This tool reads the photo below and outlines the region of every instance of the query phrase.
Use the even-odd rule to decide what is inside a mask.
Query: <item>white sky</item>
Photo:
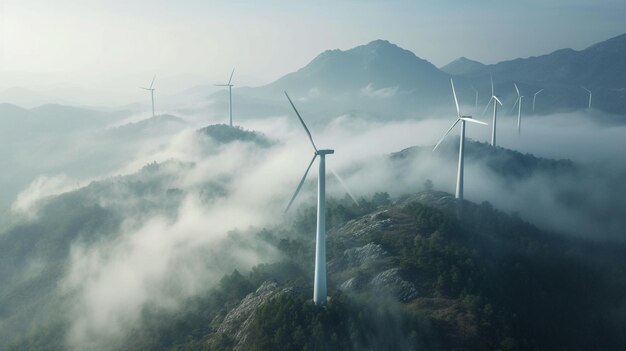
[[[95,89],[112,89],[121,83],[136,86],[156,73],[178,82],[174,89],[226,79],[233,66],[237,67],[237,82],[240,86],[265,84],[301,67],[322,51],[334,48],[346,49],[377,39],[387,39],[440,66],[462,55],[490,64],[505,59],[543,54],[564,47],[578,49],[626,32],[626,0],[566,1],[544,0],[509,1],[487,0],[410,1],[406,0],[376,1],[371,0],[319,1],[285,1],[117,0],[0,0],[0,89],[18,85],[29,88],[80,87],[86,84]]]

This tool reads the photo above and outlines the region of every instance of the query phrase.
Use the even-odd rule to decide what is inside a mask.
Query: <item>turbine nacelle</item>
[[[331,149],[323,149],[321,150],[317,150],[315,153],[315,155],[323,155],[334,154],[335,151]]]

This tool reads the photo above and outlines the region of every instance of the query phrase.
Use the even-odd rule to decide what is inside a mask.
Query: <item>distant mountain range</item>
[[[274,101],[278,103],[275,108],[264,108],[261,113],[275,113],[288,110],[281,91],[286,90],[302,105],[314,115],[350,113],[355,111],[371,113],[383,119],[401,117],[418,118],[451,103],[449,78],[454,78],[461,101],[470,104],[474,101],[474,86],[479,92],[479,103],[485,105],[490,94],[489,75],[493,75],[497,95],[502,96],[511,106],[515,95],[513,83],[517,84],[525,98],[523,107],[527,114],[531,112],[533,93],[541,89],[545,89],[537,99],[536,113],[542,114],[586,108],[588,96],[582,85],[593,91],[593,108],[607,113],[620,114],[626,112],[626,33],[580,51],[565,48],[543,56],[516,59],[488,65],[462,57],[440,68],[404,49],[384,40],[378,40],[347,50],[328,50],[315,57],[310,63],[295,72],[290,73],[265,86],[250,88],[235,88],[234,93],[237,97],[236,104],[249,105],[239,111],[243,116],[252,115],[254,100]],[[215,101],[224,101],[223,91],[211,95]],[[225,102],[220,108],[227,109]]]
[[[626,113],[626,33],[581,50],[563,49],[541,56],[515,59],[487,65],[462,57],[441,68],[444,72],[462,77],[478,85],[485,86],[490,73],[494,75],[494,81],[507,91],[505,95],[511,95],[513,81],[527,88],[522,94],[528,96],[542,88],[546,89],[545,96],[538,107],[540,111],[546,112],[561,109],[587,108],[587,92],[581,87],[584,86],[593,92],[593,107],[611,113]]]

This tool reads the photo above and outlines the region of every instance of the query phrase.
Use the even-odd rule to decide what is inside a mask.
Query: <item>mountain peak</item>
[[[452,75],[462,75],[479,70],[486,66],[482,63],[469,59],[463,56],[454,60],[446,65],[441,67],[440,69],[445,72]]]
[[[304,94],[312,89],[325,93],[334,94],[348,92],[353,92],[357,94],[367,87],[378,90],[387,88],[394,91],[404,90],[409,91],[421,91],[423,96],[431,94],[433,90],[442,89],[447,89],[447,75],[440,71],[429,62],[418,57],[412,52],[383,39],[378,39],[365,44],[345,50],[328,50],[319,55],[303,68],[280,79],[271,85],[280,86],[282,90],[294,91]],[[420,87],[420,82],[425,82]]]
[[[378,39],[374,40],[365,45],[367,47],[395,47],[397,48],[398,46],[392,43],[387,40],[381,39]]]

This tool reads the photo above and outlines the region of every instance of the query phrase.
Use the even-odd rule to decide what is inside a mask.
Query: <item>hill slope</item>
[[[125,345],[125,349],[289,350],[316,349],[334,350],[393,349],[463,350],[592,349],[618,350],[626,340],[619,327],[625,323],[626,266],[621,258],[626,252],[626,247],[594,243],[573,239],[564,239],[542,231],[518,218],[505,215],[486,204],[477,205],[466,202],[463,219],[456,219],[456,204],[448,193],[426,192],[404,197],[392,203],[382,194],[356,208],[348,202],[332,202],[329,208],[330,224],[328,254],[330,302],[324,309],[310,303],[313,249],[309,233],[314,232],[314,209],[308,209],[297,218],[292,227],[259,231],[255,239],[271,242],[283,252],[282,262],[259,266],[245,276],[238,272],[224,277],[219,287],[204,296],[188,301],[181,314],[146,314],[146,322]]]

